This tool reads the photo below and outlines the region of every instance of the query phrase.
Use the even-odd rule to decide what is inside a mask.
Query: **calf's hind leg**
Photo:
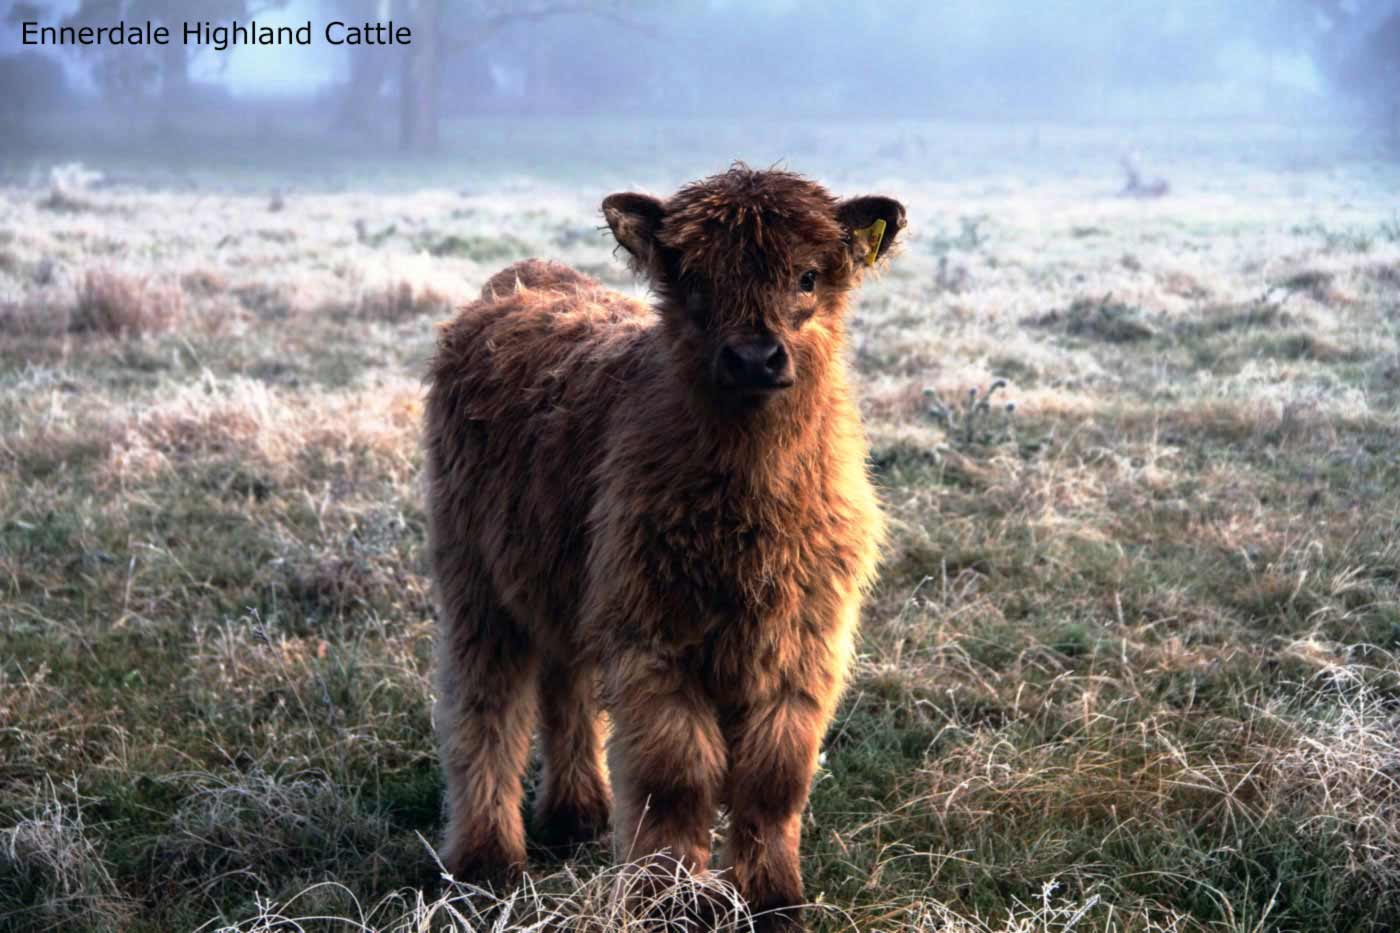
[[[542,774],[534,815],[534,826],[541,842],[549,846],[568,847],[594,839],[607,827],[611,797],[603,763],[601,727],[593,667],[551,653],[543,663],[539,680],[540,688]]]
[[[469,565],[444,566],[440,560],[437,574],[441,615],[438,642],[439,697],[435,717],[446,784],[448,823],[441,855],[444,867],[458,880],[477,883],[510,884],[517,878],[525,864],[525,840],[522,813],[523,781],[535,719],[537,656],[527,634],[497,601],[483,570]]]

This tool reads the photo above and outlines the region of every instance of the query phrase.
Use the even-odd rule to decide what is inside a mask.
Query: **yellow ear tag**
[[[877,219],[871,225],[854,231],[855,235],[867,241],[868,251],[864,265],[873,266],[877,259],[886,228],[886,221],[882,219]]]

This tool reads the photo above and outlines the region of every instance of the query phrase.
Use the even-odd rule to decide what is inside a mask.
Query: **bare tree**
[[[439,42],[444,17],[442,0],[405,0],[413,33],[413,43],[402,64],[399,139],[401,148],[407,151],[428,151],[436,148],[439,141],[439,109],[440,71]]]
[[[349,79],[337,119],[338,128],[355,131],[367,131],[371,125],[366,113],[377,101],[391,75],[392,67],[405,53],[396,47],[366,47],[355,48],[348,56]],[[335,6],[338,12],[362,21],[383,21],[392,18],[393,0],[340,0]]]
[[[439,142],[441,69],[446,59],[480,49],[506,29],[523,24],[535,24],[565,16],[604,17],[627,29],[649,30],[625,15],[622,0],[592,0],[588,2],[548,2],[544,0],[478,0],[448,4],[440,0],[392,0],[393,15],[406,17],[414,38],[401,67],[399,144],[404,150],[418,152],[434,149]]]
[[[1382,126],[1388,125],[1390,145],[1400,153],[1400,0],[1375,0],[1368,4],[1349,3],[1344,0],[1291,0],[1304,18],[1303,39],[1314,60],[1335,86],[1351,95],[1370,109]]]

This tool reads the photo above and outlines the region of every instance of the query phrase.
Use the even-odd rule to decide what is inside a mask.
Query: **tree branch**
[[[535,9],[514,11],[496,14],[485,19],[471,38],[456,38],[443,41],[440,46],[449,54],[456,54],[478,46],[506,28],[519,23],[535,23],[562,16],[575,15],[593,16],[608,20],[621,27],[635,31],[651,38],[657,38],[660,34],[653,28],[614,11],[601,9],[594,3],[581,2],[549,4]]]

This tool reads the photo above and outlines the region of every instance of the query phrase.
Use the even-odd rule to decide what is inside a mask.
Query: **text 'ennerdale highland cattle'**
[[[204,20],[183,22],[178,29],[148,21],[137,23],[117,22],[109,26],[45,26],[29,20],[21,24],[21,42],[27,46],[103,45],[116,46],[170,45],[174,35],[185,45],[195,45],[221,52],[236,46],[311,46],[314,42],[315,31],[310,20],[299,26],[284,25],[276,26],[259,25],[256,21],[221,23]],[[393,21],[350,24],[337,20],[327,23],[320,33],[325,43],[335,46],[371,46],[408,45],[412,43],[412,27],[397,24]]]

